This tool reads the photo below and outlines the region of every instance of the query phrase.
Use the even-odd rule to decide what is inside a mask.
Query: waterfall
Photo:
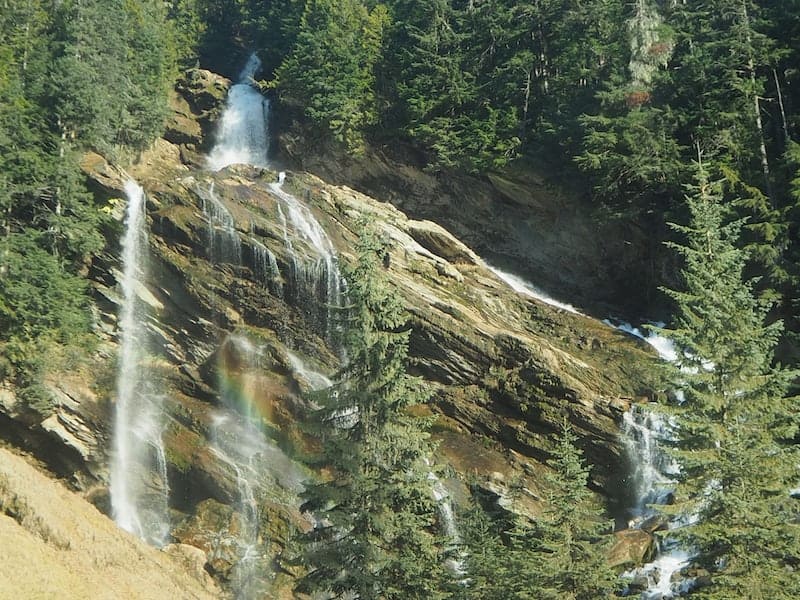
[[[168,484],[165,455],[162,440],[163,419],[162,398],[154,388],[153,375],[147,363],[147,306],[141,297],[147,294],[144,284],[148,248],[144,191],[133,181],[127,181],[125,191],[128,200],[122,249],[122,277],[120,281],[123,296],[120,318],[120,349],[117,379],[117,398],[113,431],[113,452],[110,468],[110,492],[113,518],[120,527],[156,546],[165,545],[169,532],[168,507]]]
[[[672,420],[647,405],[635,405],[625,413],[623,423],[623,439],[632,469],[630,479],[634,503],[629,509],[629,527],[640,528],[646,527],[659,512],[653,506],[671,503],[676,478],[681,468],[662,448],[663,443],[674,440],[676,427]],[[640,593],[641,600],[665,600],[681,596],[691,590],[694,582],[691,578],[681,577],[680,572],[690,564],[691,554],[667,536],[658,542],[656,560],[622,574],[632,581],[628,594]],[[644,340],[657,351],[662,360],[674,361],[678,358],[673,342],[656,334],[645,332],[627,323],[606,320],[605,323]],[[673,518],[665,527],[671,529],[684,523],[678,518]]]
[[[338,267],[338,261],[334,247],[329,237],[309,208],[292,195],[283,189],[284,173],[280,173],[278,182],[270,184],[271,190],[278,199],[278,209],[283,229],[285,246],[292,262],[292,301],[310,311],[318,311],[316,318],[317,322],[324,326],[327,338],[332,340],[334,329],[334,310],[341,306],[345,284]],[[299,259],[293,239],[304,242],[316,258],[310,261]]]
[[[518,293],[522,294],[557,308],[576,314],[582,314],[573,306],[554,299],[520,277],[497,268],[484,261],[486,267]]]
[[[246,164],[262,167],[267,166],[269,101],[252,85],[254,77],[262,65],[255,53],[250,56],[236,83],[230,88],[225,106],[216,135],[216,143],[206,160],[210,170],[217,171],[232,164]]]
[[[253,266],[254,274],[267,288],[272,294],[279,298],[283,298],[283,285],[280,278],[280,272],[275,255],[263,244],[255,239],[250,239],[253,256]]]
[[[675,482],[674,477],[679,474],[679,465],[665,453],[659,444],[674,438],[675,429],[669,419],[646,406],[634,405],[624,416],[623,435],[629,459],[633,467],[631,478],[635,502],[629,510],[629,527],[643,528],[658,514],[652,505],[664,505],[671,501]],[[640,600],[664,600],[680,596],[691,589],[693,581],[680,576],[680,571],[689,565],[691,556],[689,552],[667,536],[658,543],[656,560],[622,574],[631,580],[637,591],[641,590]],[[674,520],[666,524],[668,529],[678,526],[680,521]]]
[[[205,191],[200,191],[203,214],[207,223],[206,232],[207,237],[206,244],[208,254],[210,259],[217,262],[224,262],[236,265],[241,264],[242,253],[241,248],[241,241],[235,227],[235,221],[229,210],[217,196],[212,182]]]
[[[464,562],[466,555],[460,548],[463,544],[456,520],[450,495],[439,478],[433,471],[428,471],[428,479],[431,483],[433,497],[437,505],[444,532],[448,540],[448,549],[454,555],[447,559],[447,565],[455,575],[461,576],[466,574]],[[426,459],[426,465],[430,468],[430,462]]]
[[[237,494],[235,506],[236,522],[223,537],[220,544],[228,555],[234,557],[231,582],[235,597],[244,600],[264,597],[269,588],[269,580],[272,575],[266,540],[263,536],[260,503],[273,489],[268,483],[274,479],[289,493],[299,493],[305,476],[279,448],[269,440],[262,428],[261,383],[259,379],[263,352],[244,336],[231,334],[222,346],[217,367],[220,393],[220,407],[213,413],[209,428],[210,450],[230,472]]]
[[[226,408],[213,414],[210,430],[210,446],[212,453],[234,473],[238,498],[235,507],[237,522],[229,533],[228,544],[235,558],[231,578],[232,587],[236,598],[247,599],[258,597],[267,587],[266,577],[269,573],[269,560],[266,554],[266,547],[260,539],[260,512],[256,496],[261,480],[260,460],[264,455],[266,442],[262,432],[252,420],[244,418],[231,407],[233,400],[225,394],[222,401]]]
[[[287,355],[289,359],[289,363],[296,378],[298,377],[308,383],[309,388],[313,391],[318,391],[332,386],[333,382],[325,375],[307,366],[305,362],[298,356],[291,351],[287,351]]]

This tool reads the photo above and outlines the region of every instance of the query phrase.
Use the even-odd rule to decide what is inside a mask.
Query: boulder
[[[639,529],[625,529],[614,534],[615,540],[608,554],[608,563],[612,568],[621,567],[631,567],[640,565],[652,559],[656,550],[655,539],[650,533]]]
[[[125,182],[131,178],[124,170],[108,163],[104,157],[94,152],[88,152],[81,158],[80,167],[83,173],[87,176],[91,189],[102,196],[107,197],[120,197],[124,195],[124,188]]]
[[[186,71],[176,85],[176,89],[186,100],[190,106],[191,112],[195,115],[204,115],[217,109],[224,102],[231,84],[230,80],[219,75],[203,69],[195,68]]]
[[[409,235],[423,247],[450,263],[477,265],[480,261],[476,254],[463,243],[438,224],[426,220],[422,221],[409,220],[407,226]]]

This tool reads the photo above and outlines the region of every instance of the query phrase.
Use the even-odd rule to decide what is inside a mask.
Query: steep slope
[[[3,559],[0,563],[0,598],[7,600],[59,597],[82,598],[135,598],[159,600],[165,598],[202,600],[218,597],[219,591],[199,564],[195,563],[194,577],[183,561],[191,561],[191,550],[181,558],[183,549],[172,547],[175,557],[151,547],[121,530],[108,518],[79,496],[6,449],[0,449],[0,537],[3,541]]]
[[[518,293],[496,276],[476,254],[442,227],[428,221],[413,220],[389,204],[306,173],[287,173],[285,179],[273,170],[234,165],[216,173],[205,170],[201,152],[209,149],[209,130],[227,82],[205,72],[191,71],[181,85],[167,139],[159,140],[126,172],[93,153],[84,157],[83,168],[93,190],[121,220],[125,182],[133,175],[146,191],[150,261],[147,282],[135,291],[150,310],[146,325],[154,350],[147,363],[163,393],[166,416],[163,437],[168,466],[173,539],[199,548],[198,560],[223,583],[236,578],[236,548],[242,528],[243,472],[219,444],[220,425],[242,417],[257,426],[261,436],[257,452],[258,482],[246,490],[258,506],[257,541],[266,549],[271,567],[262,574],[274,595],[289,594],[293,569],[284,559],[290,530],[309,526],[298,507],[297,488],[310,475],[299,462],[318,441],[308,438],[300,425],[311,406],[304,394],[336,371],[340,363],[335,337],[336,319],[321,283],[332,267],[319,257],[319,225],[342,263],[349,260],[359,222],[368,221],[391,243],[383,264],[410,314],[412,369],[426,379],[436,394],[427,410],[436,416],[434,432],[440,443],[439,462],[450,467],[449,492],[457,498],[468,493],[467,478],[504,500],[510,481],[521,481],[525,492],[515,508],[535,513],[542,508],[544,462],[554,449],[552,437],[564,415],[571,421],[594,468],[592,486],[611,494],[625,462],[618,426],[631,400],[654,388],[649,369],[653,356],[646,345],[594,319],[558,309]],[[111,381],[118,348],[120,304],[119,230],[112,230],[107,253],[96,258],[91,267],[99,345],[92,362],[70,374],[52,373],[46,382],[57,398],[50,414],[41,415],[20,404],[12,389],[0,389],[0,408],[7,438],[31,451],[104,510],[108,510],[107,485],[114,390]]]

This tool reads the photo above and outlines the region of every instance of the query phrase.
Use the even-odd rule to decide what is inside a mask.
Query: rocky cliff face
[[[308,474],[296,461],[315,444],[298,426],[310,407],[303,393],[337,370],[339,360],[327,317],[306,278],[320,263],[310,238],[287,225],[286,193],[300,200],[327,232],[341,263],[350,260],[359,221],[371,222],[391,244],[384,264],[410,315],[412,366],[436,392],[428,409],[436,418],[434,432],[441,445],[437,460],[452,467],[451,490],[455,497],[468,492],[464,483],[468,476],[502,499],[509,481],[521,478],[526,493],[515,508],[535,513],[540,508],[542,464],[553,448],[552,436],[565,416],[573,424],[593,465],[593,486],[605,491],[624,462],[618,424],[630,401],[651,389],[647,373],[652,356],[643,345],[594,319],[555,308],[514,292],[467,246],[442,227],[430,221],[411,219],[394,206],[304,172],[289,173],[279,189],[276,171],[235,165],[215,174],[202,169],[202,151],[208,147],[208,132],[227,83],[206,72],[192,71],[178,88],[168,134],[126,172],[93,154],[84,158],[84,172],[98,196],[122,199],[125,180],[132,175],[146,189],[151,265],[146,287],[137,293],[151,307],[148,328],[158,350],[152,358],[166,401],[167,423],[164,431],[176,541],[200,549],[204,568],[224,582],[231,577],[230,537],[237,532],[237,475],[212,449],[216,412],[232,389],[256,417],[272,449],[258,500],[261,511],[261,541],[276,559],[269,576],[274,594],[289,589],[292,570],[281,561],[290,529],[309,526],[297,509],[296,488]],[[67,375],[54,372],[48,384],[59,401],[47,419],[20,407],[12,389],[0,389],[0,415],[13,442],[34,451],[52,470],[106,511],[111,413],[115,399],[111,374],[118,344],[119,270],[116,232],[109,232],[108,253],[95,259],[91,272],[100,342],[93,368]],[[465,190],[465,207],[475,201]]]
[[[546,165],[519,165],[501,174],[469,175],[460,172],[424,170],[425,161],[401,143],[370,148],[360,156],[349,156],[337,147],[315,137],[290,117],[277,116],[275,128],[279,133],[279,158],[289,167],[314,173],[329,182],[346,185],[393,204],[414,218],[436,221],[500,268],[510,267],[556,297],[564,297],[595,315],[606,316],[611,314],[633,320],[665,312],[664,299],[657,286],[674,280],[675,267],[662,242],[669,232],[645,214],[636,219],[620,219],[592,201],[591,192],[577,184],[573,173],[549,173]]]

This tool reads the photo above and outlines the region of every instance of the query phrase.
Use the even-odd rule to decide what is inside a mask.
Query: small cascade
[[[305,362],[297,355],[287,350],[287,355],[293,372],[298,379],[298,377],[308,383],[309,388],[313,391],[319,391],[331,387],[333,384],[332,380],[325,375],[307,366]]]
[[[433,471],[429,471],[428,475],[428,479],[431,483],[433,497],[437,504],[440,518],[444,532],[448,539],[448,549],[453,556],[447,559],[447,565],[455,574],[460,576],[465,575],[466,571],[464,565],[465,556],[462,547],[462,539],[457,524],[450,495],[439,478]]]
[[[216,134],[217,140],[207,159],[208,168],[214,172],[233,164],[247,164],[259,167],[267,166],[268,142],[269,102],[253,84],[254,78],[261,66],[261,62],[255,53],[250,56],[236,83],[230,88],[225,108],[222,114],[219,127]]]
[[[262,352],[243,336],[232,335],[222,344],[217,365],[221,406],[214,412],[209,428],[210,449],[230,475],[237,493],[235,507],[236,521],[231,528],[219,541],[217,551],[233,558],[231,585],[236,598],[243,600],[265,597],[268,593],[272,572],[262,525],[260,502],[275,491],[269,482],[277,481],[289,493],[298,493],[306,477],[278,447],[268,439],[262,427],[262,415],[263,407],[261,371]]]
[[[334,310],[342,305],[345,284],[338,267],[338,260],[332,242],[309,208],[292,195],[283,189],[284,173],[280,173],[279,181],[270,185],[271,190],[279,200],[278,209],[283,229],[285,245],[292,263],[291,288],[290,292],[292,301],[312,313],[317,312],[317,321],[325,327],[326,337],[332,340],[334,329]],[[316,260],[304,260],[298,257],[294,241],[299,240],[305,243],[316,256]]]
[[[237,265],[241,264],[242,255],[241,240],[235,228],[235,222],[233,216],[221,200],[217,197],[213,181],[207,189],[200,192],[203,214],[207,223],[206,232],[207,237],[206,244],[207,251],[210,259],[219,263],[225,263]]]
[[[654,506],[670,504],[674,493],[675,478],[679,475],[680,467],[665,451],[662,446],[675,438],[675,422],[653,408],[638,403],[625,413],[623,423],[623,438],[631,467],[630,484],[633,504],[628,509],[628,527],[652,530],[653,521],[658,518],[658,510]],[[682,576],[680,572],[690,564],[691,554],[667,536],[659,540],[655,560],[638,568],[623,573],[623,577],[631,581],[627,595],[639,595],[641,600],[666,600],[679,597],[689,592],[693,585],[693,580]],[[650,332],[645,332],[627,323],[615,323],[606,319],[607,324],[642,339],[652,346],[663,360],[676,361],[677,353],[672,341]],[[678,526],[682,523],[678,518],[666,523],[667,530]]]
[[[113,518],[120,527],[155,546],[164,546],[169,536],[168,500],[169,492],[165,454],[162,441],[163,419],[163,399],[155,388],[147,354],[147,305],[142,298],[149,294],[144,286],[148,247],[144,190],[132,180],[125,184],[125,191],[128,201],[125,224],[125,234],[122,241],[122,277],[120,281],[123,296],[120,318],[120,349],[116,388],[117,392],[113,432],[113,452],[110,468],[110,493]]]
[[[235,506],[238,521],[227,539],[228,551],[235,559],[231,580],[235,597],[244,600],[257,597],[266,591],[269,567],[264,545],[260,537],[260,512],[256,497],[263,482],[264,470],[263,460],[268,451],[268,444],[260,425],[260,420],[253,406],[255,378],[260,362],[260,353],[245,337],[231,336],[221,348],[218,367],[221,408],[213,415],[209,431],[211,450],[230,470],[235,479],[238,498]]]
[[[210,430],[211,452],[234,473],[238,498],[236,506],[237,523],[225,541],[229,551],[235,558],[231,579],[232,587],[236,597],[245,600],[257,597],[266,591],[269,562],[264,544],[260,537],[260,513],[256,495],[262,480],[260,463],[265,454],[266,442],[262,432],[251,420],[245,419],[228,405],[234,402],[227,396],[223,396],[223,402],[227,407],[213,415]]]
[[[250,244],[252,249],[254,274],[259,281],[263,282],[271,294],[279,298],[283,298],[283,285],[281,279],[280,272],[275,255],[263,244],[255,239],[251,239]]]
[[[495,275],[506,283],[517,292],[557,308],[576,314],[582,314],[574,306],[559,301],[549,296],[528,282],[518,276],[499,269],[485,262],[487,268],[492,271]]]
[[[679,472],[679,466],[659,447],[659,441],[665,441],[674,437],[673,428],[663,415],[643,405],[634,405],[623,416],[623,433],[627,451],[632,463],[631,485],[635,502],[630,512],[633,521],[638,523],[654,515],[654,511],[647,505],[662,505],[670,503],[675,482],[674,478]]]

